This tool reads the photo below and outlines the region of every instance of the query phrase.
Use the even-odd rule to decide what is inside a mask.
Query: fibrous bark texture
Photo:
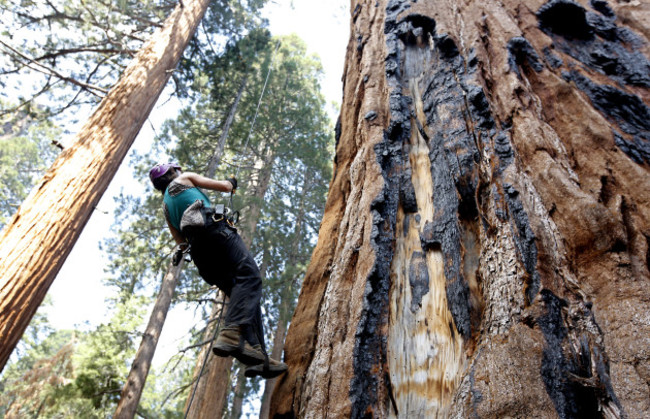
[[[596,0],[504,0],[500,2],[465,0],[370,0],[351,2],[351,34],[344,75],[344,94],[337,134],[335,168],[320,235],[285,343],[285,359],[291,368],[276,385],[271,417],[648,417],[650,413],[650,283],[650,90],[650,11],[645,3]]]
[[[209,0],[187,0],[175,8],[164,24],[141,50],[78,134],[73,145],[61,153],[40,183],[23,203],[0,236],[0,369],[2,369],[57,274],[137,135],[185,50],[209,4]]]

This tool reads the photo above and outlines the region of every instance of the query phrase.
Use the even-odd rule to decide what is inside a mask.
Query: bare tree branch
[[[98,97],[102,97],[109,92],[108,90],[81,82],[73,78],[65,76],[55,70],[40,63],[18,51],[2,40],[0,40],[0,44],[10,51],[23,59],[28,61],[27,66],[33,70],[45,74],[52,75],[62,80],[78,86],[86,90],[90,93]],[[96,92],[98,92],[103,93],[101,95]]]
[[[70,54],[83,53],[88,52],[92,53],[109,54],[120,54],[125,53],[131,55],[137,53],[137,50],[128,49],[106,48],[100,48],[85,46],[86,47],[81,47],[57,50],[45,54],[32,59],[35,61],[41,61],[49,59],[56,58]]]

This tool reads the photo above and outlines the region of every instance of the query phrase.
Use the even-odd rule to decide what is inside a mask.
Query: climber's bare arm
[[[179,175],[175,180],[177,182],[186,185],[190,186],[194,186],[216,191],[225,192],[232,192],[232,184],[228,181],[220,181],[208,178],[198,174],[190,172],[184,172]]]

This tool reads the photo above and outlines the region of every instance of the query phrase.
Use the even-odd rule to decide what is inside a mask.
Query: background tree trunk
[[[140,345],[133,361],[130,372],[123,388],[115,414],[115,419],[131,418],[135,416],[145,383],[160,335],[162,331],[175,289],[184,264],[184,259],[176,266],[170,265],[161,285],[159,293],[154,306]]]
[[[283,297],[280,308],[281,314],[274,334],[273,345],[270,357],[277,360],[281,360],[284,347],[284,341],[288,323],[288,315],[287,311],[288,299]],[[277,378],[275,378],[264,381],[264,391],[261,399],[261,403],[259,415],[259,419],[265,419],[269,418],[272,394]]]
[[[352,1],[351,38],[347,53],[334,174],[317,245],[286,340],[285,359],[291,369],[278,380],[270,414],[303,417],[624,417],[650,416],[650,325],[649,319],[650,165],[650,77],[648,29],[643,4],[578,0],[479,2],[474,1],[416,2],[405,0]]]
[[[209,160],[207,171],[209,177],[213,177],[220,162],[222,157],[228,135],[233,122],[242,96],[248,81],[248,76],[244,75],[241,82],[236,96],[226,119],[214,153]]]
[[[196,388],[193,398],[191,389],[184,408],[187,418],[222,418],[227,402],[227,391],[215,393],[210,391],[217,385],[220,389],[223,385],[229,388],[232,364],[232,357],[217,357],[212,355],[212,338],[216,327],[222,327],[227,305],[221,312],[221,303],[223,294],[220,290],[217,295],[218,304],[214,304],[210,318],[214,320],[206,326],[203,342],[208,342],[203,345],[198,355],[193,378]],[[202,376],[199,377],[203,362],[206,356],[206,351],[210,351]]]
[[[0,268],[3,273],[3,281],[0,296],[0,367],[4,367],[5,363],[46,293],[102,195],[110,182],[174,69],[209,4],[209,0],[187,0],[184,7],[177,6],[164,25],[141,50],[77,136],[76,142],[59,156],[40,184],[21,206],[12,220],[5,228],[0,239]]]
[[[237,377],[236,384],[234,392],[233,403],[230,416],[228,417],[231,419],[240,419],[242,412],[243,402],[245,395],[246,378],[245,375],[245,366],[239,363],[239,367],[237,373]]]

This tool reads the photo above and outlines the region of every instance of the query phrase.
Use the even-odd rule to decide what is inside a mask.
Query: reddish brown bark
[[[221,418],[226,407],[227,395],[230,388],[232,363],[233,359],[229,357],[217,357],[212,354],[212,345],[210,341],[214,335],[215,327],[223,327],[223,318],[226,308],[222,312],[220,303],[223,295],[220,291],[217,296],[219,303],[213,305],[213,309],[210,318],[213,320],[204,333],[204,342],[209,342],[204,345],[198,355],[194,373],[193,384],[196,388],[194,395],[190,392],[184,408],[188,418],[206,419],[211,418]],[[199,377],[207,351],[210,351],[203,371],[203,375]]]
[[[644,417],[650,414],[649,300],[650,186],[650,76],[648,32],[645,6],[638,3],[556,0],[486,2],[478,1],[413,2],[406,0],[370,0],[351,3],[351,39],[347,52],[335,171],[317,244],[285,343],[285,359],[291,369],[277,384],[270,413],[300,417],[625,417]]]

